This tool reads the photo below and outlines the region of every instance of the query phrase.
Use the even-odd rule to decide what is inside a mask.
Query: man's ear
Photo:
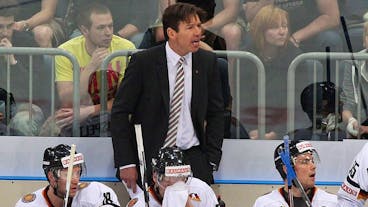
[[[175,30],[169,27],[168,29],[167,27],[167,34],[169,38],[170,39],[174,39],[177,33]]]
[[[156,172],[154,172],[152,176],[152,178],[154,182],[154,183],[158,183],[157,182],[158,177]]]
[[[47,177],[52,187],[54,183],[57,182],[55,177],[54,176],[53,172],[51,171],[50,170],[47,174]]]
[[[84,35],[88,34],[89,30],[88,28],[83,25],[82,24],[79,28],[82,34],[83,35]]]

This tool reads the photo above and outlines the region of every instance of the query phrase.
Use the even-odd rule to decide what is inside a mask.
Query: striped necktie
[[[175,146],[176,142],[178,125],[181,111],[184,93],[184,66],[183,68],[184,57],[181,57],[178,62],[179,64],[177,71],[175,82],[175,86],[173,94],[170,105],[169,119],[169,123],[167,135],[163,147],[170,147]]]

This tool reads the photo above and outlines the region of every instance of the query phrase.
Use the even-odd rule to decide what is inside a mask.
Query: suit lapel
[[[202,73],[199,60],[200,62],[199,52],[196,52],[192,54],[192,89],[191,108],[191,112],[192,118],[193,120],[193,116],[199,103],[198,103],[200,99],[200,82]]]
[[[163,44],[158,52],[157,59],[156,69],[160,86],[160,92],[162,96],[165,110],[167,113],[168,115],[169,111],[169,87],[168,74],[167,61],[165,48],[165,44]]]

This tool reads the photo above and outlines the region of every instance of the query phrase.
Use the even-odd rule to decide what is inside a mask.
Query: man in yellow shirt
[[[113,22],[111,12],[106,6],[97,3],[93,3],[86,6],[79,14],[77,23],[82,35],[66,42],[58,47],[66,50],[75,56],[80,66],[80,101],[81,106],[80,111],[80,120],[81,122],[92,116],[98,115],[100,111],[99,96],[98,97],[100,68],[103,59],[113,52],[118,50],[135,49],[134,44],[127,40],[113,35]],[[73,118],[73,68],[70,60],[62,56],[56,56],[55,60],[56,76],[56,85],[62,108],[56,112],[55,116],[57,127],[63,128],[71,125]],[[110,111],[116,90],[123,77],[126,66],[126,57],[116,57],[109,63],[107,75],[108,79],[108,110]]]

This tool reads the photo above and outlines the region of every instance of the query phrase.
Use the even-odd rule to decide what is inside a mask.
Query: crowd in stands
[[[233,57],[222,57],[217,60],[220,71],[224,104],[225,130],[225,138],[277,139],[287,132],[287,76],[289,65],[297,56],[306,52],[350,52],[345,40],[350,39],[353,52],[362,51],[366,46],[367,35],[364,31],[364,23],[367,19],[368,3],[363,0],[208,0],[159,0],[151,1],[132,0],[126,1],[104,0],[70,0],[66,1],[50,0],[7,0],[0,3],[0,47],[27,47],[60,48],[69,52],[76,58],[80,66],[80,111],[79,116],[81,136],[99,136],[100,129],[99,118],[100,112],[99,93],[101,72],[99,69],[104,58],[117,50],[147,49],[165,42],[162,14],[165,8],[175,3],[189,3],[201,8],[206,15],[201,19],[203,31],[200,47],[207,50],[233,50],[253,53],[261,60],[265,69],[265,119],[266,131],[265,137],[259,137],[258,122],[258,74],[256,66],[250,60],[241,60],[239,64],[240,72],[236,72],[236,63]],[[47,56],[34,56],[32,60],[26,55],[0,55],[0,87],[11,93],[14,98],[13,107],[0,112],[5,135],[58,136],[71,136],[73,117],[73,71],[71,63],[67,58],[57,55],[53,61]],[[306,61],[297,67],[295,93],[296,128],[309,129],[312,122],[313,133],[319,133],[321,124],[316,124],[316,119],[325,121],[328,114],[333,113],[339,133],[338,139],[344,138],[345,125],[356,130],[347,132],[346,137],[358,137],[359,125],[355,111],[356,103],[349,79],[352,75],[341,73],[347,71],[352,73],[352,64],[344,63],[340,75],[344,80],[334,80],[335,62],[331,64],[326,61]],[[318,82],[313,89],[330,85],[337,98],[342,97],[341,105],[343,110],[323,112],[320,119],[307,113],[299,99],[304,89]],[[117,89],[123,79],[128,60],[124,56],[111,60],[106,73],[108,81],[107,109],[110,113]],[[56,109],[54,114],[50,114],[50,94],[56,91]],[[107,9],[88,10],[94,1]],[[341,20],[347,23],[347,32],[342,31]],[[317,102],[325,102],[327,96],[316,98]],[[234,111],[237,106],[241,112],[235,118]],[[240,86],[236,87],[236,78],[240,78]],[[33,123],[26,129],[22,129],[28,122]],[[317,77],[315,80],[313,69],[317,69]],[[10,105],[8,98],[1,102]],[[362,80],[363,94],[366,81]],[[52,91],[51,84],[55,85],[56,90]],[[365,133],[365,127],[361,127],[361,133]],[[50,79],[55,71],[55,80]],[[312,92],[311,97],[319,96]],[[313,107],[322,105],[316,102]],[[358,64],[365,69],[365,64]],[[30,73],[30,65],[33,69]]]
[[[316,164],[319,159],[316,149],[306,140],[341,140],[345,138],[365,138],[368,133],[368,120],[360,124],[358,117],[367,118],[366,94],[368,89],[368,75],[365,61],[357,62],[353,59],[331,64],[328,59],[321,61],[305,61],[298,65],[294,89],[297,130],[287,131],[289,68],[297,56],[307,52],[351,52],[357,50],[350,45],[349,31],[361,29],[361,37],[350,40],[362,42],[364,54],[368,45],[368,23],[364,23],[366,12],[360,12],[358,18],[351,14],[351,1],[345,0],[198,0],[116,1],[112,1],[4,0],[0,2],[0,48],[26,47],[59,48],[73,55],[80,66],[76,69],[68,58],[58,55],[51,61],[48,56],[37,56],[33,59],[10,53],[1,54],[0,59],[0,135],[33,136],[100,136],[103,127],[108,127],[108,136],[112,137],[113,152],[117,178],[124,183],[132,199],[127,206],[144,206],[144,199],[150,196],[153,206],[173,206],[178,203],[187,206],[217,206],[218,201],[209,185],[214,183],[213,172],[218,170],[222,154],[223,138],[279,139],[287,133],[293,140],[277,146],[274,153],[275,166],[286,185],[257,199],[254,206],[268,206],[274,202],[286,205],[292,201],[296,207],[308,202],[317,205],[337,206],[337,199],[343,199],[347,191],[343,185],[338,198],[315,186]],[[110,188],[95,182],[81,187],[78,183],[84,169],[83,158],[73,165],[69,166],[72,171],[71,196],[67,198],[68,174],[64,160],[70,163],[71,147],[63,145],[45,149],[43,166],[49,185],[18,201],[18,206],[28,206],[32,202],[62,206],[64,196],[69,203],[86,202],[118,206],[117,196]],[[259,104],[258,82],[259,70],[251,60],[235,61],[233,57],[217,57],[212,50],[240,50],[253,54],[263,63],[265,75],[265,106]],[[137,151],[140,146],[133,131],[133,124],[142,124],[144,148],[143,154],[153,165],[143,166]],[[109,62],[106,71],[101,70],[101,64],[112,52],[135,49],[148,49],[129,56],[117,56]],[[107,114],[103,114],[101,99],[101,75],[106,73],[107,85]],[[51,103],[45,96],[56,93],[56,111],[52,114],[43,108]],[[344,73],[341,87],[338,79],[333,79],[331,73],[337,66],[342,66]],[[264,110],[266,135],[260,134],[258,113]],[[74,134],[72,128],[76,116],[80,126],[80,134]],[[233,117],[232,110],[236,107],[242,108],[240,117]],[[353,2],[368,10],[363,0]],[[90,199],[91,191],[103,197]],[[339,23],[347,23],[348,31],[341,31],[343,27]],[[74,79],[75,70],[80,70],[79,80]],[[76,112],[72,106],[77,101],[80,106]],[[79,91],[78,101],[73,95],[75,90]],[[291,153],[284,161],[284,150]],[[236,64],[241,69],[241,73],[235,73]],[[290,173],[295,173],[291,186]],[[233,107],[233,98],[240,104]],[[236,78],[240,79],[240,86],[236,86]],[[74,88],[74,82],[79,82],[79,88]],[[356,110],[361,103],[362,112]],[[349,176],[355,179],[353,173],[349,172]]]

